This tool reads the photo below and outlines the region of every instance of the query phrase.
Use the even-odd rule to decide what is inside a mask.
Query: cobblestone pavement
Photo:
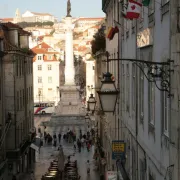
[[[82,149],[81,153],[77,152],[76,152],[74,157],[73,158],[77,160],[78,164],[79,173],[81,177],[81,180],[97,180],[99,179],[98,172],[94,170],[94,162],[93,164],[92,159],[94,148],[93,146],[90,151],[88,153],[86,148]],[[44,144],[40,151],[40,155],[39,152],[36,152],[36,161],[34,171],[36,179],[37,180],[41,180],[42,175],[47,171],[51,161],[56,158],[58,153],[57,148],[53,147],[52,145],[48,145]],[[65,125],[65,124],[57,126],[51,127],[46,127],[46,132],[51,134],[52,136],[55,132],[57,135],[60,131],[62,135],[63,134],[67,132],[68,128],[76,131],[76,134],[79,134],[79,129],[81,129],[83,134],[84,133],[85,133],[87,128],[86,125],[81,125],[77,126],[77,125],[70,124],[72,125]],[[74,143],[68,143],[61,139],[61,143],[63,146],[64,153],[66,157],[74,153],[73,144]],[[40,117],[35,117],[35,126],[37,129],[38,125],[40,125],[42,121],[48,121],[50,118],[50,116],[38,116]],[[91,164],[91,171],[90,175],[87,175],[86,164],[87,160],[90,160]],[[29,178],[27,174],[25,178],[24,176],[24,180],[29,179]],[[44,128],[42,127],[41,126],[42,132],[44,132]],[[58,143],[57,146],[59,145]]]

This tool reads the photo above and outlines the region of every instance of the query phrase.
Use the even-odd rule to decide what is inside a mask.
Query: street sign
[[[120,140],[115,140],[113,141],[112,142],[112,159],[115,160],[120,159],[124,159],[125,158],[126,148],[126,143],[124,141]]]

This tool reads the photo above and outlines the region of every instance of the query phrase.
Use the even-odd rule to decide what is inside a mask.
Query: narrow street
[[[94,149],[94,145],[88,153],[86,147],[82,148],[81,153],[77,152],[77,150],[76,149],[75,156],[72,158],[77,160],[78,164],[79,173],[81,177],[81,180],[86,180],[86,179],[90,180],[94,180],[99,179],[98,172],[97,170],[94,170],[93,155]],[[46,145],[45,142],[42,148],[41,147],[40,154],[36,151],[36,161],[34,171],[36,179],[37,180],[41,180],[42,175],[47,172],[49,166],[51,161],[56,158],[56,157],[58,153],[57,148],[59,144],[59,141],[56,148],[51,145]],[[67,125],[63,124],[62,126],[46,127],[46,132],[53,136],[54,133],[58,134],[60,131],[62,136],[63,136],[64,133],[67,133],[69,127],[70,130],[75,130],[77,137],[78,137],[79,132],[80,128],[82,130],[82,134],[86,132],[86,125],[73,125],[73,122],[72,125]],[[63,145],[63,147],[65,158],[66,156],[74,154],[73,143],[68,143],[64,141],[62,137],[61,140],[61,145]],[[50,118],[50,116],[45,116],[37,117],[37,116],[34,118],[36,130],[40,124],[44,121],[48,121]],[[90,175],[87,175],[86,170],[86,164],[87,160],[90,160],[91,164],[91,171]],[[44,127],[41,127],[42,132],[44,132]]]

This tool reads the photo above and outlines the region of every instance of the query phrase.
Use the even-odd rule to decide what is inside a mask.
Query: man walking
[[[59,132],[58,137],[59,143],[60,145],[61,139],[61,133]]]

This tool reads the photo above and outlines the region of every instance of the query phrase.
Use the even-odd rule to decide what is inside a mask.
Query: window
[[[48,70],[52,70],[52,65],[48,64],[47,66]]]
[[[149,123],[151,123],[151,125],[154,125],[155,121],[155,86],[153,82],[148,82],[148,95],[149,109]]]
[[[31,86],[31,100],[33,100],[33,86]]]
[[[48,83],[52,83],[52,77],[48,77]]]
[[[133,180],[136,180],[136,152],[134,148],[132,146],[132,177],[134,177]]]
[[[42,69],[42,65],[38,65],[38,70],[41,71]]]
[[[122,100],[125,105],[125,71],[124,64],[122,64]]]
[[[140,102],[140,106],[139,104],[140,109],[139,107],[140,113],[139,111],[140,115],[141,122],[144,117],[144,75],[142,71],[140,69],[139,74],[139,89],[140,95],[139,93]]]
[[[136,102],[136,69],[135,64],[132,64],[132,109],[135,110]]]
[[[23,92],[24,91],[20,90],[20,110],[23,106]]]
[[[38,77],[38,83],[42,83],[42,77]]]
[[[52,55],[48,55],[48,60],[52,60],[53,58],[52,59],[53,56]]]
[[[170,104],[167,92],[164,92],[163,95],[163,129],[164,133],[168,136],[169,129],[169,125],[168,127],[169,123],[169,114]]]
[[[148,15],[150,15],[154,13],[154,8],[155,10],[154,5],[155,5],[154,2],[156,0],[150,0],[150,3],[148,7]]]
[[[42,60],[42,56],[40,55],[38,55],[38,60]]]
[[[130,97],[129,99],[130,93],[130,88],[129,75],[129,64],[126,64],[126,75],[127,79],[126,84],[126,109],[129,113],[129,108],[130,102],[129,104]]]
[[[25,90],[23,88],[23,108],[25,105]]]
[[[31,88],[29,86],[29,92],[28,97],[29,95],[29,102],[31,99]],[[28,101],[27,103],[29,103]]]
[[[48,88],[48,96],[51,96],[52,98],[53,94],[52,88]]]
[[[17,95],[16,102],[16,107],[18,111],[19,109],[19,92],[17,92],[16,95]]]
[[[145,170],[146,167],[145,160],[140,159],[139,163],[140,161],[140,180],[145,180],[146,178],[146,168]]]

